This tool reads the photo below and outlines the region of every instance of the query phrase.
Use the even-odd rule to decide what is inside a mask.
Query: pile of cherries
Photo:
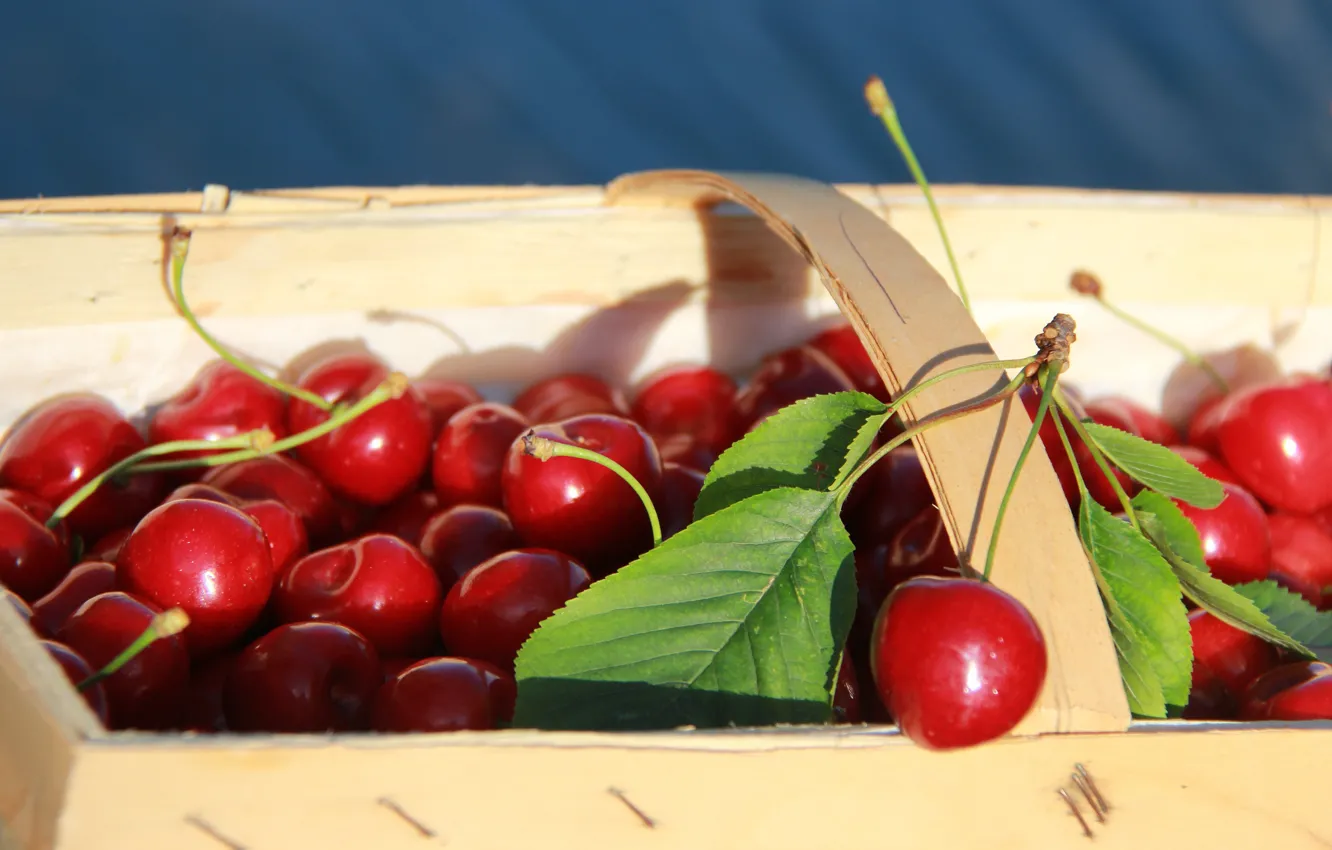
[[[47,523],[57,507],[100,471],[148,446],[170,441],[223,439],[264,429],[279,438],[318,426],[329,414],[306,398],[286,394],[222,359],[212,361],[138,427],[104,397],[88,394],[49,398],[14,423],[0,449],[0,585],[75,684],[121,654],[162,612],[178,607],[190,617],[185,631],[155,641],[117,671],[81,691],[108,728],[208,732],[439,731],[503,727],[513,716],[515,653],[540,623],[580,591],[646,552],[654,542],[646,510],[626,482],[601,465],[566,456],[540,461],[523,450],[527,432],[601,453],[623,466],[651,495],[667,538],[688,524],[706,472],[721,452],[772,413],[804,397],[855,389],[888,401],[884,384],[850,326],[840,325],[766,357],[744,383],[707,366],[674,365],[649,376],[631,395],[590,374],[561,374],[536,381],[507,404],[485,399],[467,383],[423,376],[406,391],[292,451],[209,467],[135,474],[106,483],[59,522]],[[1085,402],[1086,416],[1171,447],[1226,486],[1227,499],[1211,511],[1182,506],[1201,532],[1211,570],[1228,583],[1273,577],[1322,607],[1332,599],[1332,451],[1332,387],[1325,378],[1289,377],[1235,391],[1200,408],[1185,436],[1142,406],[1114,397]],[[957,577],[959,567],[916,454],[909,444],[888,453],[855,485],[842,514],[856,548],[859,607],[833,702],[839,722],[893,722],[890,710],[928,711],[932,678],[956,676],[943,655],[912,657],[913,638],[874,634],[890,594],[911,579],[897,599],[899,629],[936,630],[939,644],[994,641],[1005,627],[1032,658],[987,691],[989,718],[1026,711],[1046,672],[1043,638],[1009,596],[971,599],[979,585],[940,594],[930,577]],[[1288,662],[1274,647],[1194,610],[1195,673],[1189,716],[1203,718],[1332,716],[1332,667]],[[352,404],[385,382],[390,369],[371,354],[330,355],[307,369],[296,386],[332,404]],[[1114,493],[1082,447],[1077,459],[1093,497],[1115,511]],[[1041,435],[1074,507],[1078,490],[1052,425]],[[954,716],[952,731],[964,738],[968,721]],[[1034,413],[1037,395],[1024,388],[1023,399]]]

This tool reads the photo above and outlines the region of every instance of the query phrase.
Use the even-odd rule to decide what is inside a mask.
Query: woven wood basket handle
[[[940,274],[878,215],[826,184],[787,176],[695,171],[655,171],[625,175],[608,186],[607,204],[706,207],[733,201],[753,211],[810,263],[860,337],[892,394],[940,371],[997,358],[981,330]],[[1098,590],[1054,470],[1043,452],[1033,452],[1026,461],[1002,528],[992,579],[1027,605],[1044,631],[1051,657],[1046,686],[1035,709],[1017,729],[1017,734],[1117,731],[1127,728],[1130,716]],[[1031,423],[1021,404],[1014,400],[933,428],[914,441],[954,548],[979,566],[988,547],[998,505]],[[913,397],[900,413],[906,424],[993,390],[998,372],[979,372],[950,379]]]

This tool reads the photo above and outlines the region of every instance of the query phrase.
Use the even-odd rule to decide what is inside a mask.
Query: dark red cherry
[[[624,395],[598,376],[582,373],[563,373],[539,380],[527,387],[514,399],[512,407],[533,424],[544,424],[586,414],[630,415]]]
[[[292,565],[279,579],[273,594],[274,613],[283,622],[320,620],[344,623],[368,639],[383,656],[419,655],[431,646],[442,600],[441,585],[434,571],[414,547],[394,536],[373,533],[350,542],[316,551]]]
[[[215,359],[204,365],[185,387],[159,407],[148,424],[148,441],[154,444],[180,440],[216,440],[230,438],[265,429],[277,439],[287,436],[285,396],[276,389],[256,379],[225,360]],[[215,450],[178,453],[172,459],[194,458],[219,453]]]
[[[653,545],[649,516],[637,493],[617,474],[595,462],[573,457],[554,457],[544,461],[525,453],[523,439],[510,446],[501,481],[505,508],[515,528],[529,546],[549,548],[569,554],[596,575],[605,575],[646,551]],[[619,463],[643,487],[654,502],[660,491],[662,468],[654,443],[638,424],[620,417],[592,414],[536,428],[535,434],[557,443],[577,446],[603,455]]]
[[[1332,535],[1311,517],[1277,512],[1267,517],[1271,541],[1271,565],[1269,577],[1290,590],[1299,594],[1320,610],[1332,606],[1332,552]]]
[[[32,604],[32,625],[39,634],[50,636],[56,635],[69,617],[88,600],[93,597],[116,589],[116,568],[114,564],[103,561],[86,561],[75,566],[55,588]]]
[[[1059,478],[1069,505],[1076,509],[1080,502],[1077,480],[1062,441],[1051,416],[1059,416],[1080,472],[1089,493],[1097,503],[1111,511],[1121,510],[1122,506],[1114,487],[1092,455],[1091,451],[1075,431],[1068,417],[1052,406],[1040,430],[1041,441]],[[1077,401],[1070,399],[1070,405],[1079,418],[1090,418],[1098,424],[1116,428],[1138,436],[1133,421],[1113,407],[1102,407],[1093,411],[1080,408]],[[1041,391],[1031,383],[1025,383],[1018,392],[1030,417],[1034,418],[1039,405]],[[1121,470],[1111,466],[1118,483],[1131,498],[1141,486]]]
[[[0,605],[8,603],[24,622],[33,625],[33,612],[28,603],[8,588],[0,584]]]
[[[111,729],[165,730],[175,728],[179,722],[190,675],[189,657],[181,634],[156,640],[112,675],[102,681],[108,704]],[[82,656],[92,669],[100,670],[139,638],[163,610],[148,602],[121,591],[112,591],[91,598],[69,617],[56,635],[56,640],[67,645]]]
[[[298,514],[284,503],[275,499],[244,500],[238,507],[261,527],[268,546],[275,578],[294,562],[310,552],[308,537],[304,523]]]
[[[529,548],[503,553],[477,566],[454,585],[445,599],[440,616],[440,631],[447,649],[455,655],[488,661],[507,672],[512,670],[518,650],[541,622],[590,585],[591,579],[587,571],[574,559],[553,550]]]
[[[29,411],[10,431],[0,447],[0,485],[34,495],[52,506],[58,506],[93,477],[147,445],[143,437],[109,400],[97,395],[81,394],[54,398]],[[108,481],[66,518],[70,532],[90,540],[117,528],[135,523],[161,498],[164,482],[159,474],[132,475],[124,485]]]
[[[133,526],[127,526],[110,532],[86,546],[80,561],[102,561],[114,563],[120,548],[133,530]]]
[[[853,495],[847,500],[858,499],[856,510],[844,510],[844,519],[853,541],[858,546],[871,546],[890,542],[902,526],[934,502],[934,496],[914,447],[908,444],[894,449],[869,468],[853,487]]]
[[[1271,543],[1267,517],[1258,501],[1240,485],[1221,482],[1226,495],[1217,507],[1205,510],[1176,499],[1176,504],[1197,530],[1202,543],[1206,562],[1213,576],[1230,585],[1265,579],[1270,569],[1271,557]]]
[[[184,704],[182,720],[182,729],[204,733],[215,733],[229,731],[225,710],[224,697],[226,682],[237,657],[235,653],[215,657],[195,666],[191,672],[189,687]]]
[[[1194,659],[1193,674],[1194,689],[1206,684],[1208,679],[1215,679],[1223,686],[1229,698],[1237,704],[1253,681],[1277,665],[1280,657],[1276,647],[1260,638],[1228,624],[1201,608],[1189,613],[1189,622]]]
[[[743,430],[750,430],[769,415],[797,401],[814,396],[855,390],[851,380],[824,352],[808,346],[798,346],[779,351],[763,358],[756,373],[736,397],[737,414]]]
[[[70,570],[71,558],[64,523],[49,530],[45,524],[53,512],[52,507],[40,498],[16,490],[0,490],[0,583],[28,602],[34,602],[57,586]]]
[[[664,463],[659,494],[655,506],[658,511],[663,540],[670,538],[692,523],[695,504],[703,487],[705,476],[702,472],[674,463]]]
[[[653,438],[663,463],[672,463],[692,469],[706,475],[720,455],[696,439],[693,435],[684,433]]]
[[[298,456],[320,475],[333,492],[362,505],[377,506],[386,505],[415,486],[429,463],[433,433],[431,415],[420,395],[410,385],[401,395],[382,402],[327,434],[295,448]],[[390,376],[386,364],[366,354],[344,354],[328,357],[304,372],[298,385],[334,404],[354,404],[379,387]],[[293,433],[307,430],[326,422],[329,414],[298,398],[291,398],[288,409],[288,427]]]
[[[676,365],[659,370],[646,378],[632,401],[631,416],[664,448],[669,443],[675,452],[690,451],[701,453],[694,466],[704,470],[743,433],[735,408],[737,385],[731,377],[711,367],[692,365]],[[706,459],[703,453],[712,457],[703,467],[696,463]]]
[[[468,383],[444,378],[425,376],[412,381],[412,385],[430,413],[432,424],[432,434],[437,434],[454,414],[465,407],[484,401],[480,393]]]
[[[301,518],[306,528],[310,547],[326,545],[340,534],[340,523],[337,506],[325,485],[311,469],[284,455],[268,455],[219,467],[205,475],[201,483],[207,484],[233,496],[246,500],[274,499],[287,505]]]
[[[1320,661],[1302,660],[1274,668],[1253,682],[1245,695],[1240,713],[1240,719],[1252,721],[1332,720],[1332,665]]]
[[[916,577],[898,586],[885,603],[876,622],[871,648],[871,662],[879,695],[905,735],[920,746],[938,750],[959,748],[992,740],[1010,732],[1030,712],[1044,684],[1048,663],[1044,636],[1030,613],[1020,602],[991,583],[959,578]]]
[[[522,547],[523,542],[506,514],[494,508],[480,505],[457,505],[435,515],[427,524],[421,536],[420,552],[439,577],[443,591],[447,593],[460,578],[477,565],[501,553]]]
[[[856,389],[887,403],[892,399],[883,380],[858,335],[849,323],[844,323],[821,332],[809,340],[807,345],[820,351],[829,357],[851,381]]]
[[[71,685],[77,687],[96,672],[80,654],[65,644],[56,641],[43,639],[39,641],[61,668]],[[101,682],[90,685],[79,693],[104,726],[110,726],[110,714],[105,690]]]
[[[418,661],[385,682],[378,692],[373,705],[372,727],[379,732],[438,732],[492,729],[496,723],[488,672],[467,658],[435,657]]]
[[[505,405],[487,402],[465,408],[454,415],[439,435],[435,446],[432,465],[432,480],[441,505],[472,504],[502,508],[501,474],[508,451],[515,440],[529,429],[530,423],[521,413]]]
[[[186,499],[167,502],[147,514],[122,547],[117,560],[117,585],[163,609],[179,607],[191,618],[183,636],[192,656],[205,656],[230,645],[244,635],[263,610],[273,585],[274,573],[268,543],[258,523],[237,508],[212,501]]]
[[[369,522],[369,531],[393,535],[415,546],[420,546],[422,532],[427,522],[440,511],[442,506],[438,495],[431,490],[413,490],[377,512]]]
[[[223,700],[227,725],[236,732],[301,733],[359,731],[369,729],[372,702],[383,680],[379,657],[373,645],[355,630],[339,624],[327,622],[302,622],[281,625],[248,646],[237,655],[224,685]]]

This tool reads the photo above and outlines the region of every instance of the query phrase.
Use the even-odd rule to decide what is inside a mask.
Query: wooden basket
[[[251,355],[290,355],[298,338],[327,329],[372,335],[386,320],[399,322],[370,342],[401,368],[447,335],[437,316],[466,317],[509,345],[445,358],[472,379],[504,387],[559,368],[603,366],[609,350],[624,379],[656,359],[706,352],[718,366],[738,371],[840,312],[853,322],[892,391],[963,362],[1032,353],[1031,338],[1057,309],[1080,319],[1072,379],[1154,400],[1174,357],[1064,293],[1070,271],[1091,267],[1138,313],[1191,317],[1185,337],[1280,344],[1283,359],[1305,365],[1319,358],[1332,322],[1332,275],[1319,259],[1332,254],[1327,202],[1285,198],[1235,198],[950,187],[937,191],[985,333],[934,269],[946,268],[930,218],[912,187],[830,186],[786,177],[658,171],[622,178],[609,187],[329,189],[242,194],[211,186],[201,194],[0,202],[1,338],[6,344],[4,424],[40,398],[69,389],[100,390],[130,410],[161,399],[210,355],[184,328],[164,290],[164,232],[179,223],[194,230],[187,284],[203,321]],[[1100,601],[1053,471],[1044,456],[1030,459],[999,542],[994,579],[1030,607],[1051,643],[1051,670],[1042,698],[1012,739],[946,755],[919,750],[889,729],[835,728],[616,734],[485,733],[256,737],[107,734],[12,610],[0,605],[0,847],[46,848],[573,848],[1070,847],[1088,840],[1060,790],[1082,801],[1071,776],[1081,764],[1111,807],[1103,823],[1080,808],[1101,847],[1312,847],[1332,844],[1332,822],[1316,772],[1332,759],[1332,725],[1131,723]],[[1007,405],[932,430],[916,442],[955,547],[984,552],[1000,490],[1026,433],[1025,413]],[[922,393],[903,415],[911,421],[990,388],[995,377],[976,374]],[[734,215],[726,201],[758,214]]]

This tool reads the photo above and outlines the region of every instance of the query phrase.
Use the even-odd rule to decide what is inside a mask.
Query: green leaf
[[[1185,595],[1196,604],[1231,625],[1302,654],[1311,654],[1306,646],[1272,621],[1270,617],[1250,599],[1231,586],[1213,577],[1208,569],[1200,539],[1193,524],[1173,502],[1161,495],[1144,491],[1134,498],[1133,503],[1146,536],[1154,543],[1174,572]],[[1294,596],[1313,613],[1318,613],[1300,597]]]
[[[1168,448],[1113,427],[1087,421],[1082,423],[1091,439],[1113,464],[1142,484],[1158,492],[1202,508],[1213,508],[1220,504],[1225,494],[1220,483],[1206,476],[1190,463]]]
[[[865,393],[843,392],[806,398],[779,410],[721,454],[708,473],[693,513],[696,521],[757,493],[784,487],[825,491],[841,481],[868,454],[874,439],[889,417],[887,406]]]
[[[1186,705],[1191,685],[1192,648],[1186,610],[1180,595],[1180,587],[1170,567],[1156,547],[1128,523],[1114,517],[1110,512],[1090,498],[1083,498],[1080,509],[1079,531],[1094,566],[1101,574],[1103,591],[1110,595],[1111,623],[1113,628],[1116,612],[1132,630],[1124,629],[1126,641],[1132,641],[1131,656],[1135,669],[1145,663],[1154,675],[1167,705]],[[1145,672],[1139,669],[1139,676],[1145,678]],[[1164,713],[1145,715],[1161,717]]]
[[[1131,713],[1139,716],[1163,719],[1168,713],[1160,678],[1153,669],[1152,663],[1147,651],[1147,641],[1119,611],[1110,614],[1109,621],[1127,699]]]
[[[781,487],[760,493],[699,520],[625,567],[590,587],[542,623],[517,656],[518,699],[513,725],[550,729],[613,730],[827,722],[836,656],[849,631],[856,604],[852,543],[839,518],[836,493]]]
[[[1332,611],[1320,611],[1301,596],[1270,580],[1263,580],[1234,586],[1233,590],[1253,603],[1275,627],[1310,649],[1317,650],[1332,648]]]

